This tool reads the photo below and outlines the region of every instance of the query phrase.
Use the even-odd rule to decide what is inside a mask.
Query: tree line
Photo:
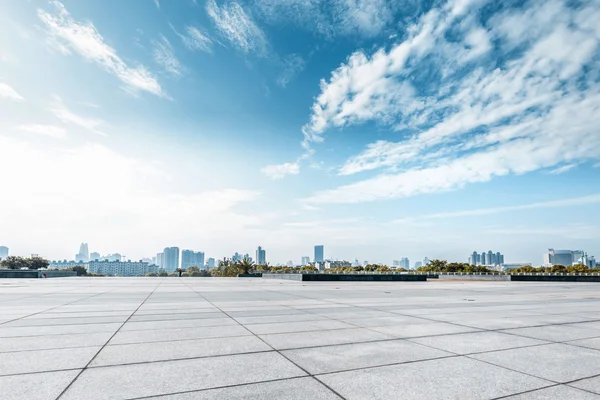
[[[47,268],[49,264],[49,261],[41,257],[35,256],[27,258],[16,256],[9,256],[0,262],[0,267],[13,270],[22,269],[27,269],[36,270],[40,269]]]

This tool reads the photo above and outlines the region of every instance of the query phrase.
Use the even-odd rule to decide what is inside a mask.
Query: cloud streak
[[[66,106],[60,97],[54,95],[54,101],[50,109],[55,116],[64,123],[74,125],[101,136],[108,136],[101,128],[106,124],[103,120],[86,117],[75,113]]]
[[[24,101],[25,99],[13,88],[7,84],[5,83],[0,82],[0,97],[6,98],[15,101]]]
[[[154,42],[154,46],[153,55],[155,62],[163,67],[166,72],[175,77],[177,77],[181,75],[183,68],[180,62],[174,54],[172,45],[165,36],[161,35],[160,40]]]
[[[144,66],[130,67],[119,57],[115,49],[106,44],[102,36],[91,22],[79,22],[73,19],[61,2],[55,1],[51,3],[56,7],[56,13],[50,13],[38,8],[38,16],[42,22],[49,37],[50,44],[64,54],[77,53],[85,59],[94,62],[119,79],[127,89],[134,92],[143,91],[164,97],[166,96],[156,78]]]
[[[40,135],[46,136],[59,139],[64,139],[66,136],[66,131],[64,128],[51,125],[31,124],[19,126],[19,130]]]
[[[369,55],[362,51],[356,52],[332,74],[329,80],[321,82],[321,92],[315,101],[309,123],[304,126],[304,147],[322,141],[327,130],[370,123],[375,123],[388,128],[397,135],[399,141],[383,140],[372,143],[361,153],[348,159],[339,170],[340,175],[352,175],[366,171],[383,170],[379,175],[312,196],[309,200],[318,203],[359,202],[403,197],[456,189],[472,183],[489,181],[499,176],[520,174],[563,165],[555,171],[564,172],[569,165],[600,158],[600,134],[596,128],[600,123],[600,83],[595,77],[599,68],[600,30],[593,21],[600,16],[600,7],[592,1],[576,9],[567,1],[553,0],[544,4],[531,2],[524,8],[506,9],[488,19],[482,26],[477,17],[486,0],[461,0],[431,9],[409,30],[407,38],[388,50],[382,48]],[[454,40],[449,42],[446,35],[451,29]]]

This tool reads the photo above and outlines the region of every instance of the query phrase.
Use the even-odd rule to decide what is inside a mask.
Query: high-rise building
[[[156,265],[159,267],[165,267],[163,266],[164,262],[164,253],[157,253],[156,260]]]
[[[5,246],[0,246],[0,260],[2,260],[8,257],[9,253],[9,248]]]
[[[163,265],[160,266],[167,271],[172,272],[179,268],[179,247],[168,247],[163,250]]]
[[[191,266],[195,266],[199,268],[199,269],[204,267],[204,260],[205,256],[203,252],[195,252],[191,250],[182,250],[181,255],[181,268],[186,269]]]
[[[87,268],[90,273],[114,276],[143,276],[150,272],[156,273],[159,269],[155,266],[151,266],[146,262],[141,261],[137,262],[127,261],[128,262],[118,261],[92,261],[87,264]]]
[[[415,269],[416,269],[422,266],[422,262],[421,261],[417,261],[416,263],[415,261],[414,268]]]
[[[405,258],[401,258],[400,263],[400,268],[403,268],[407,270],[410,269],[410,264],[409,259],[404,257]]]
[[[310,264],[310,257],[308,256],[303,256],[301,259],[301,264],[302,266],[306,266],[306,265]]]
[[[215,259],[213,258],[209,258],[207,262],[207,267],[209,270],[215,268]]]
[[[574,250],[576,251],[568,250],[559,250],[549,249],[547,253],[544,254],[544,263],[550,265],[561,265],[568,266],[572,265],[576,262],[578,258],[581,258],[584,252],[580,250]]]
[[[473,265],[477,265],[478,263],[479,254],[475,251],[474,250],[470,258],[469,264]]]
[[[485,251],[481,253],[481,265],[488,265],[487,258],[487,254]]]
[[[80,247],[79,252],[75,257],[75,261],[86,262],[90,261],[89,260],[89,253],[88,244],[86,243],[81,243]]]
[[[266,263],[266,250],[262,249],[261,245],[260,247],[259,245],[256,251],[256,263],[259,265],[265,265]]]
[[[324,246],[322,245],[316,245],[314,248],[314,261],[317,262],[323,262],[324,260]]]
[[[90,261],[100,260],[101,258],[101,257],[100,253],[95,252],[91,252],[93,253],[90,253]]]

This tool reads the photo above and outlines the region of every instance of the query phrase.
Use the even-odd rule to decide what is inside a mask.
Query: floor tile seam
[[[56,398],[55,400],[59,400],[72,386],[94,360],[127,322],[127,319],[112,335],[88,362],[85,367],[81,370],[61,392]],[[137,309],[132,312],[130,317],[134,315],[137,310],[145,303],[160,286],[162,282],[158,282],[160,283],[156,286],[155,286],[145,299],[140,304]]]
[[[70,323],[51,324],[45,325],[30,325],[8,326],[0,327],[0,331],[5,328],[15,328],[38,327],[61,326],[91,325],[100,325],[114,323],[116,324],[124,322],[122,321],[108,321],[106,322],[92,322]],[[145,320],[143,321],[128,321],[134,323],[148,322],[175,321],[192,320],[211,319],[218,319],[221,317],[214,317],[210,318],[192,318],[170,319]],[[33,320],[38,320],[37,318]],[[40,320],[45,320],[44,318]]]
[[[54,307],[38,312],[30,314],[27,315],[19,318],[14,319],[0,323],[0,328],[3,328],[2,324],[3,325],[4,325],[8,323],[17,321],[31,316],[36,315],[55,309],[62,307],[92,298],[100,295],[104,293],[107,293],[116,289],[112,289],[102,293],[98,293],[84,298],[79,299],[69,303],[59,305],[59,306]]]
[[[509,398],[514,396],[525,395],[531,393],[533,393],[540,390],[544,390],[550,388],[559,387],[564,385],[560,384],[553,384],[547,386],[541,387],[534,389],[529,390],[515,393],[490,399],[491,400],[500,400]]]
[[[54,369],[37,371],[25,372],[18,373],[4,374],[5,375],[0,374],[0,378],[12,377],[17,376],[41,374],[49,373],[62,372],[75,371],[82,370],[83,367],[80,367],[76,368],[68,368]]]
[[[225,336],[217,336],[199,337],[188,339],[183,339],[161,340],[153,340],[141,342],[123,343],[118,343],[108,344],[107,347],[112,347],[132,345],[140,345],[154,343],[159,343],[180,342],[193,341],[215,339],[228,339],[232,338],[233,339],[247,337],[254,335],[248,334],[239,335]]]
[[[253,385],[285,381],[292,380],[305,379],[310,377],[307,376],[299,376],[293,377],[281,378],[269,380],[265,380],[247,383],[234,384],[230,385],[225,385],[213,387],[194,390],[182,391],[154,395],[138,397],[134,397],[125,399],[126,400],[142,400],[159,398],[160,397],[194,393],[203,392],[213,390],[233,388]]]
[[[193,360],[197,360],[215,358],[221,358],[235,356],[239,356],[255,354],[262,354],[271,353],[275,350],[257,350],[255,351],[248,351],[236,353],[229,353],[208,355],[191,357],[182,357],[167,359],[162,359],[146,361],[129,362],[125,362],[117,364],[91,365],[86,368],[90,370],[126,366],[153,364]]]
[[[230,316],[230,318],[245,329],[252,333],[256,338],[260,340],[266,345],[275,351],[281,357],[285,359],[301,371],[302,371],[309,376],[314,377],[314,375],[293,361],[285,355],[279,350],[274,347],[259,336],[255,334],[242,324],[234,318]],[[346,400],[344,397],[332,388],[320,381],[319,382],[331,392],[333,393],[341,399]],[[190,288],[192,290],[209,302],[202,294],[195,290]]]
[[[579,390],[584,392],[589,393],[596,396],[600,399],[600,390],[596,391],[592,391],[592,390],[575,386],[569,383],[565,383],[564,385],[570,388]],[[589,379],[591,378],[584,378],[581,380]]]
[[[556,384],[562,384],[562,382],[558,382],[548,378],[544,378],[539,376],[524,372],[513,369],[505,366],[499,365],[489,361],[485,360],[481,360],[468,355],[464,356],[472,360],[480,362],[500,368],[524,375],[534,378],[542,380]]]
[[[73,346],[69,346],[50,348],[29,349],[19,350],[14,350],[4,351],[0,350],[0,355],[2,354],[23,353],[39,351],[65,350],[74,349],[83,349],[93,347],[101,347],[101,343],[96,345],[91,345]]]
[[[467,353],[458,353],[438,347],[432,346],[434,345],[420,343],[415,341],[416,338],[407,338],[406,340],[413,343],[428,347],[429,348],[443,351],[448,352],[459,355],[467,356],[474,355],[486,354],[490,353],[506,351],[510,350],[525,349],[536,347],[546,346],[556,344],[551,342],[533,344],[531,345],[525,345],[492,350],[480,351],[473,352]]]
[[[507,332],[503,330],[497,330],[496,333],[500,333],[512,336],[514,336],[526,338],[539,340],[543,340],[549,342],[549,344],[567,344],[572,341],[592,339],[600,337],[600,330],[599,332],[599,336],[595,336],[587,338],[575,339],[571,339],[563,341],[560,340],[542,339],[538,337],[530,336],[523,334],[516,333],[512,332]],[[578,347],[584,347],[586,346],[581,346],[573,345],[571,346]],[[517,328],[515,329],[519,329],[521,328]]]

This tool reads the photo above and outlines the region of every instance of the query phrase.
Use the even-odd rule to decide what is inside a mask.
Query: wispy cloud
[[[103,120],[86,117],[77,114],[70,110],[64,103],[60,97],[54,95],[54,101],[51,107],[51,110],[58,119],[65,123],[75,125],[85,129],[93,133],[103,136],[107,136],[105,132],[103,132],[102,127],[106,124]]]
[[[51,44],[64,54],[71,54],[72,50],[87,60],[95,62],[107,71],[121,80],[128,90],[139,91],[144,91],[161,96],[165,96],[160,85],[155,77],[144,66],[130,67],[119,57],[115,49],[105,43],[104,39],[96,29],[92,22],[86,22],[82,23],[74,20],[64,6],[58,1],[51,2],[56,8],[56,13],[50,13],[38,8],[38,16],[45,26]]]
[[[523,173],[600,158],[600,134],[596,128],[600,123],[597,110],[600,105],[600,85],[595,74],[599,67],[600,32],[593,21],[600,18],[600,7],[594,2],[578,8],[565,0],[552,0],[543,4],[534,2],[522,7],[504,9],[481,24],[478,14],[487,0],[456,0],[430,10],[413,26],[408,28],[406,39],[389,49],[383,47],[372,54],[358,51],[321,83],[321,92],[314,102],[310,122],[303,127],[305,148],[320,141],[328,130],[373,122],[397,132],[398,141],[381,140],[371,144],[361,153],[347,160],[339,172],[345,176],[365,171],[385,169],[381,175],[312,196],[314,202],[358,202],[402,197],[455,189],[474,182],[486,182],[498,176]],[[447,34],[451,29],[454,40],[448,41]]]
[[[287,163],[276,165],[272,165],[266,166],[261,169],[261,172],[268,177],[272,179],[281,179],[288,175],[294,175],[298,174],[300,170],[299,163],[295,162],[296,163]]]
[[[290,222],[281,224],[284,226],[300,228],[313,228],[321,226],[327,226],[341,224],[351,224],[360,220],[357,218],[345,218],[343,219],[334,219],[314,221]]]
[[[282,62],[281,62],[283,70],[276,80],[277,84],[281,87],[286,87],[289,82],[299,73],[304,69],[306,63],[302,57],[296,54],[292,54],[283,58]]]
[[[256,23],[248,12],[238,3],[234,1],[223,5],[219,7],[215,0],[208,0],[206,6],[207,13],[211,18],[220,34],[225,38],[236,48],[245,53],[251,52],[255,55],[264,57],[268,54],[269,48],[267,37],[263,31]]]
[[[202,31],[198,28],[194,26],[186,26],[185,30],[186,34],[181,34],[171,25],[172,29],[183,42],[187,49],[193,51],[203,51],[208,53],[212,52],[212,41],[208,35],[208,34]]]
[[[52,125],[29,124],[25,125],[19,126],[19,129],[23,131],[40,135],[47,136],[59,139],[62,139],[66,137],[66,131],[64,128]]]
[[[161,35],[160,40],[152,42],[154,46],[153,55],[155,62],[162,66],[169,74],[176,77],[181,75],[183,68],[180,62],[174,54],[172,45],[165,36]]]
[[[160,10],[160,1],[158,0],[154,0],[154,5],[155,3],[156,8]]]
[[[580,206],[600,203],[600,193],[592,195],[544,202],[540,202],[529,204],[510,206],[464,210],[440,213],[429,214],[395,220],[390,222],[396,224],[403,224],[415,221],[456,218],[497,214],[502,213],[540,209],[568,207]]]
[[[24,101],[24,98],[13,88],[7,84],[5,83],[0,82],[0,97],[1,97],[16,101]]]
[[[573,163],[575,164],[569,164],[553,169],[548,172],[550,174],[556,175],[564,173],[569,171],[577,167],[577,164]]]

